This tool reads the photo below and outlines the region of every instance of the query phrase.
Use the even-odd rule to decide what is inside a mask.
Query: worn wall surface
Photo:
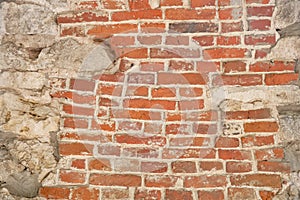
[[[79,200],[92,199],[156,199],[213,200],[230,199],[235,200],[300,199],[300,155],[299,114],[300,94],[298,77],[300,44],[300,6],[298,0],[100,0],[87,1],[76,0],[0,0],[0,195],[0,199],[75,199]]]

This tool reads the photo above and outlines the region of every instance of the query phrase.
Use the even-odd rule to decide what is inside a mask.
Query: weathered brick
[[[212,176],[204,175],[200,175],[198,176],[189,176],[185,177],[184,182],[184,187],[189,188],[204,188],[209,187],[213,188],[216,187],[223,187],[227,185],[226,177],[221,175],[210,175]]]
[[[203,191],[201,190],[199,191],[198,192],[198,200],[220,200],[224,199],[224,192],[220,190],[207,191]]]
[[[266,187],[281,188],[281,180],[280,175],[274,174],[249,174],[247,175],[236,175],[231,177],[230,180],[232,185],[235,186],[247,186],[262,187]]]
[[[60,180],[63,182],[77,184],[81,184],[85,182],[86,177],[86,173],[79,172],[75,172],[71,171],[61,170],[60,173]]]
[[[168,200],[182,199],[187,200],[193,200],[192,193],[191,191],[177,190],[166,190],[166,194],[165,199]]]
[[[106,186],[117,186],[134,187],[141,186],[141,177],[136,175],[117,174],[99,174],[93,173],[90,175],[89,182],[91,185]]]
[[[241,173],[248,172],[252,171],[252,164],[249,162],[227,162],[226,165],[226,172],[231,173]]]
[[[218,31],[218,26],[216,23],[206,22],[200,22],[198,23],[170,23],[169,26],[169,30],[170,32],[187,33],[196,33],[207,32],[214,33]]]
[[[70,189],[69,188],[59,187],[42,187],[39,192],[40,196],[49,199],[65,199],[65,200],[69,199],[70,191]]]
[[[197,171],[196,167],[196,163],[191,161],[176,161],[171,163],[172,171],[175,173],[196,173]]]
[[[176,9],[167,9],[165,15],[167,16],[165,16],[167,20],[189,20],[193,19],[198,20],[210,20],[215,18],[216,14],[216,13],[215,9],[206,9],[200,10],[188,9],[178,8]]]
[[[84,200],[98,200],[100,195],[100,194],[99,190],[94,188],[80,187],[81,188],[76,188],[72,190],[72,192],[71,199]]]
[[[265,31],[270,30],[271,25],[271,21],[270,20],[262,19],[260,20],[248,20],[248,25],[249,31],[256,31],[254,30],[261,31]]]
[[[228,188],[228,195],[229,199],[256,199],[255,189],[254,191],[254,189],[246,188],[235,188],[231,187],[233,188]]]

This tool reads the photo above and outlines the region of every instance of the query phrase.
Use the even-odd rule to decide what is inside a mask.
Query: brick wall
[[[270,48],[279,38],[274,27],[274,2],[267,0],[190,0],[160,0],[159,5],[147,0],[105,0],[101,1],[83,1],[76,4],[76,9],[57,15],[57,21],[60,26],[60,38],[73,37],[107,43],[118,59],[113,63],[117,68],[115,73],[106,72],[97,74],[92,77],[71,77],[67,79],[56,79],[53,86],[52,98],[61,102],[61,125],[58,137],[59,143],[60,164],[53,184],[45,184],[40,191],[40,196],[50,199],[182,199],[216,200],[227,199],[270,199],[282,189],[290,170],[289,163],[283,161],[284,155],[283,149],[278,139],[279,127],[276,107],[271,102],[265,103],[268,97],[255,97],[255,91],[242,98],[246,101],[228,101],[227,90],[239,89],[246,93],[255,89],[274,90],[297,80],[299,75],[294,72],[295,62],[292,60],[268,60],[267,55]]]

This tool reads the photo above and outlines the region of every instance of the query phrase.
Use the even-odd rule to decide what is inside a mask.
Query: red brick
[[[90,160],[88,166],[89,170],[96,170],[107,171],[111,171],[112,169],[111,170],[111,165],[110,160],[104,159],[99,159],[101,158],[97,159]]]
[[[262,85],[262,76],[260,75],[254,75],[251,74],[247,75],[227,75],[215,76],[213,79],[213,85],[220,85],[218,86],[225,85],[236,85],[247,86]]]
[[[272,136],[247,136],[242,138],[242,143],[243,147],[249,147],[258,146],[273,145],[275,141],[274,142],[274,137]]]
[[[73,128],[71,129],[80,128],[87,128],[88,126],[88,121],[85,119],[68,118],[65,118],[64,121],[64,127],[67,128]]]
[[[269,61],[266,61],[262,62],[257,62],[250,65],[250,71],[255,72],[265,72],[282,71],[290,71],[294,72],[295,66],[295,62],[291,62],[277,61],[272,61],[274,62]]]
[[[218,148],[231,148],[238,147],[239,145],[239,140],[236,138],[222,137],[218,137],[216,141],[215,147],[216,146]]]
[[[256,150],[255,152],[255,156],[256,160],[271,160],[278,159],[280,160],[284,158],[284,150],[281,148],[274,148],[270,149],[266,149]]]
[[[145,186],[148,187],[157,187],[164,188],[175,187],[176,184],[179,177],[173,176],[168,176],[161,175],[157,176],[146,176],[145,179]]]
[[[217,161],[203,161],[199,162],[199,165],[200,171],[208,171],[219,170],[223,170],[223,164],[221,162]]]
[[[151,48],[150,51],[150,57],[153,58],[190,58],[199,58],[200,56],[200,51],[199,49],[183,48],[175,48],[163,49]]]
[[[125,8],[125,4],[124,0],[103,0],[105,1],[101,1],[104,8],[107,9],[120,9]]]
[[[264,48],[262,49],[256,49],[255,53],[255,57],[256,59],[259,58],[266,58],[268,54],[270,51],[270,49],[268,48]]]
[[[88,29],[87,34],[90,35],[95,36],[95,37],[100,39],[107,38],[115,34],[120,33],[137,32],[137,24],[115,24],[111,25],[96,25],[92,26]]]
[[[150,190],[142,189],[138,189],[135,191],[134,198],[136,200],[161,200],[161,191],[157,190]]]
[[[214,42],[214,37],[212,36],[196,36],[192,38],[195,42],[201,46],[213,46]]]
[[[179,111],[180,110],[184,110],[182,111],[191,110],[199,110],[204,108],[204,100],[200,99],[201,100],[195,100],[187,101],[189,100],[185,101],[183,100],[178,102]]]
[[[100,122],[96,122],[98,121],[93,120],[91,125],[91,129],[93,130],[106,131],[114,131],[116,130],[116,126],[115,122],[110,120],[108,121],[103,121],[103,120]]]
[[[93,91],[95,87],[95,83],[94,81],[79,79],[71,79],[70,82],[70,89],[82,91]]]
[[[183,5],[183,1],[181,0],[164,0],[160,2],[160,6],[182,6]]]
[[[98,153],[101,155],[118,156],[120,156],[121,148],[121,147],[114,144],[101,144],[99,145],[98,146]]]
[[[223,22],[225,23],[221,23],[221,31],[222,33],[235,32],[242,32],[243,30],[243,23],[241,22],[231,22],[227,23]]]
[[[259,16],[272,17],[274,9],[274,6],[262,6],[258,7],[247,7],[247,13],[248,17]]]
[[[127,58],[131,58],[135,59],[142,58],[148,58],[148,49],[146,48],[137,48],[131,47],[133,48],[127,47],[122,47],[124,48],[119,48],[116,52],[117,56],[120,57],[125,58],[123,57]]]
[[[173,32],[178,33],[198,33],[202,32],[209,33],[214,33],[218,32],[218,26],[216,23],[206,22],[200,22],[196,23],[190,22],[183,22],[179,23],[170,23],[169,26],[169,30],[172,34]]]
[[[221,72],[221,69],[220,62],[203,61],[199,61],[198,63],[197,61],[197,71],[202,74],[202,75],[206,81],[208,81],[209,73],[216,72]]]
[[[91,185],[108,186],[117,186],[134,187],[141,186],[141,177],[136,175],[115,174],[98,174],[93,173],[90,175],[90,179],[89,182]]]
[[[179,8],[175,9],[167,9],[165,14],[165,18],[168,20],[189,20],[193,19],[198,20],[211,20],[215,18],[216,14],[216,13],[215,9],[208,9],[198,10],[190,9]]]
[[[90,144],[74,143],[60,143],[59,147],[60,155],[64,156],[73,155],[83,155],[87,156],[88,155],[92,155],[93,149],[94,146]]]
[[[192,62],[178,61],[171,60],[169,66],[169,71],[192,71],[194,70],[194,66]]]
[[[88,11],[90,12],[82,12],[67,14],[61,14],[57,16],[57,21],[59,24],[62,23],[69,23],[86,22],[107,22],[108,20],[108,14],[104,13],[100,13],[94,12]]]
[[[165,23],[160,23],[144,22],[146,23],[141,23],[141,32],[144,33],[161,33],[165,32],[166,27]]]
[[[252,164],[249,162],[227,162],[226,165],[226,172],[231,173],[239,173],[248,172],[252,171]]]
[[[172,162],[171,165],[173,173],[196,173],[197,171],[196,167],[196,163],[191,161],[174,161],[176,162]]]
[[[126,92],[126,96],[148,96],[148,87],[144,86],[129,86],[125,89],[127,89]]]
[[[67,199],[65,200],[69,199],[70,194],[70,190],[69,188],[57,187],[42,187],[39,192],[40,196],[49,199]]]
[[[74,159],[73,161],[72,159],[71,166],[72,167],[78,169],[85,169],[86,164],[86,160],[84,159]]]
[[[278,128],[278,124],[275,122],[253,122],[249,123],[245,123],[244,126],[244,131],[247,132],[277,132],[279,127]]]
[[[242,58],[249,57],[245,54],[249,52],[248,51],[247,49],[239,48],[215,48],[211,49],[207,49],[203,50],[204,58],[205,59],[207,60],[212,59],[231,58]]]
[[[165,199],[168,200],[182,199],[183,200],[193,200],[193,196],[191,191],[177,190],[168,190],[170,189],[166,190],[166,194]]]
[[[257,109],[259,110],[255,110],[239,111],[230,111],[225,113],[225,118],[229,120],[235,120],[252,119],[262,119],[271,118],[271,116],[270,109]]]
[[[122,86],[118,85],[101,84],[99,84],[97,92],[97,94],[104,95],[117,96],[121,96],[122,90],[123,89]]]
[[[180,96],[185,97],[201,97],[203,94],[203,89],[201,88],[180,88],[179,91]]]
[[[98,75],[94,77],[97,81],[98,80],[105,82],[119,82],[123,83],[124,81],[124,77],[125,77],[124,73],[120,73],[116,72],[115,74],[104,74]]]
[[[217,37],[217,44],[220,45],[238,45],[242,42],[241,41],[239,36],[221,36]]]
[[[150,10],[151,8],[148,0],[128,0],[129,6],[131,10]]]
[[[129,107],[132,108],[150,108],[154,109],[154,108],[158,109],[173,110],[175,109],[175,106],[176,102],[174,101],[160,100],[156,100],[138,99],[132,99],[128,100],[125,100],[124,105],[125,108]]]
[[[110,44],[113,46],[127,46],[134,45],[135,43],[135,38],[132,36],[114,36],[110,38]]]
[[[212,191],[198,191],[198,200],[222,200],[226,197],[224,197],[224,192],[220,190],[216,190]]]
[[[256,199],[255,189],[254,191],[254,189],[246,188],[228,188],[228,195],[229,199]]]
[[[281,180],[280,175],[272,174],[250,174],[246,175],[237,175],[230,177],[231,185],[236,186],[247,186],[262,187],[266,187],[281,188]]]
[[[140,43],[140,44],[145,45],[158,45],[162,43],[162,37],[160,36],[138,36],[137,38]]]
[[[200,0],[202,1],[196,0],[191,0],[191,7],[194,8],[198,7],[211,6],[215,6],[215,0]]]
[[[270,30],[271,25],[271,21],[269,20],[261,19],[263,20],[250,20],[248,21],[249,31],[255,31],[253,30],[261,31],[265,31]]]
[[[168,45],[184,45],[188,46],[189,44],[189,37],[187,36],[166,36],[166,40],[165,44]]]
[[[131,121],[120,121],[118,125],[118,130],[127,131],[136,131],[141,130],[142,126],[142,123],[141,122]]]
[[[205,188],[210,187],[208,188],[221,187],[225,187],[227,183],[226,178],[226,176],[218,175],[209,175],[211,176],[205,175],[201,175],[197,176],[189,176],[185,177],[184,182],[184,187],[189,188]]]
[[[245,36],[245,44],[248,45],[271,45],[275,44],[276,40],[276,39],[275,35],[247,35],[249,36]]]
[[[286,74],[267,74],[265,78],[265,81],[266,85],[282,85],[291,84],[299,79],[299,74],[293,73],[290,73]]]
[[[153,147],[130,147],[126,148],[123,148],[123,154],[121,155],[124,155],[128,157],[147,158],[158,158],[159,156],[159,150],[157,148]]]
[[[156,134],[162,134],[162,124],[160,123],[149,122],[145,122],[144,125],[144,131],[145,133]]]
[[[259,191],[259,194],[262,200],[272,200],[275,195],[275,193],[270,191]]]
[[[168,169],[168,165],[167,163],[159,162],[141,162],[141,170],[142,172],[151,173],[166,173]]]
[[[152,111],[148,112],[150,111],[140,111],[130,110],[129,113],[131,119],[135,119],[148,120],[161,120],[161,113]]]
[[[143,10],[141,11],[129,11],[131,12],[126,11],[116,12],[112,13],[112,21],[121,21],[132,20],[149,19],[162,19],[162,11],[160,10]]]
[[[122,189],[120,188],[103,188],[101,189],[102,197],[102,198],[107,200],[118,199],[128,199],[129,197],[129,188]]]
[[[111,142],[112,141],[111,136],[107,135],[92,134],[86,133],[79,133],[71,132],[67,132],[65,133],[61,133],[60,135],[60,139],[63,140],[73,140],[90,141],[97,141],[103,143]]]
[[[166,144],[166,140],[165,137],[159,136],[138,136],[137,134],[137,136],[126,134],[119,134],[115,136],[115,138],[116,142],[120,143],[131,144],[140,144],[158,146],[163,146]]]
[[[164,98],[170,97],[174,97],[176,96],[176,92],[175,88],[167,88],[162,87],[158,88],[153,88],[151,92],[151,96],[155,98],[165,97]]]
[[[252,158],[251,152],[250,151],[242,150],[226,150],[220,149],[218,150],[219,154],[219,158],[225,160],[251,160]]]
[[[95,109],[93,108],[89,108],[81,107],[70,105],[63,105],[63,111],[68,114],[80,115],[87,116],[93,116],[95,111]]]
[[[61,32],[60,36],[69,36],[84,37],[85,35],[85,30],[83,26],[77,26],[75,27],[61,27]]]
[[[142,62],[140,68],[141,71],[146,71],[153,72],[164,71],[164,63],[162,62]]]
[[[241,61],[227,61],[229,62],[224,62],[223,64],[223,68],[225,73],[239,72],[243,72],[246,71],[246,63]]]
[[[196,146],[198,147],[209,146],[210,142],[210,138],[204,137],[176,137],[174,138],[170,138],[169,141],[169,145],[172,146],[182,147],[187,146]],[[186,134],[188,134],[187,132]]]
[[[224,8],[219,10],[219,19],[222,20],[237,20],[242,18],[243,14],[243,9],[241,8]]]
[[[158,73],[158,77],[157,77],[159,86],[160,85],[163,84],[173,84],[190,85],[204,85],[205,83],[205,81],[200,73]]]
[[[75,172],[62,170],[60,172],[60,179],[62,182],[71,183],[77,184],[78,183],[83,183],[85,182],[86,174],[84,173],[79,172]]]
[[[72,190],[72,194],[71,199],[82,200],[98,200],[100,195],[100,194],[99,190],[98,190],[94,188],[89,188],[83,187],[81,188],[77,188]]]
[[[154,74],[146,73],[129,73],[128,76],[128,83],[139,84],[152,84],[150,85],[154,84],[155,79]]]
[[[211,135],[211,134],[213,135],[217,133],[217,128],[216,124],[199,124],[195,123],[194,125],[193,123],[193,132],[198,134]]]
[[[257,163],[257,167],[258,171],[271,172],[278,172],[287,174],[290,173],[290,164],[288,163],[279,162],[269,161],[260,161]]]

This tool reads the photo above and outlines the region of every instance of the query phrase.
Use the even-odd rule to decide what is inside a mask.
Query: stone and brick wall
[[[266,200],[275,198],[296,183],[291,179],[293,160],[285,158],[285,147],[292,138],[281,127],[278,107],[299,102],[298,75],[296,71],[297,57],[276,57],[276,45],[280,39],[275,21],[278,8],[273,0],[95,0],[53,3],[51,9],[53,24],[49,16],[41,18],[42,23],[49,22],[49,28],[37,33],[30,31],[23,33],[6,30],[2,37],[3,46],[24,51],[21,64],[6,61],[3,66],[13,66],[1,70],[1,78],[9,81],[1,81],[1,88],[10,94],[9,88],[14,87],[13,97],[24,104],[20,93],[25,92],[29,97],[22,97],[32,106],[23,113],[45,125],[36,127],[33,122],[14,129],[10,127],[21,122],[11,122],[11,116],[3,122],[3,133],[13,132],[17,135],[14,140],[3,138],[9,145],[2,144],[10,154],[23,157],[17,153],[13,154],[17,139],[24,143],[24,137],[34,141],[44,137],[44,146],[48,148],[47,155],[36,157],[37,162],[30,164],[34,158],[20,162],[24,169],[40,175],[39,179],[42,183],[37,199],[76,199],[80,200],[129,199],[195,200],[250,199]],[[15,6],[22,10],[17,3],[4,1],[2,9],[9,13]],[[39,160],[49,159],[50,165],[36,169]],[[32,66],[27,74],[15,75],[25,71],[20,65]],[[8,52],[4,56],[12,58],[21,54]],[[32,97],[42,98],[45,94],[47,101],[34,101]],[[25,36],[35,41],[29,44],[23,41]],[[10,96],[4,96],[3,105],[10,105],[7,100]],[[43,137],[39,136],[38,129],[45,129]],[[40,82],[30,78],[34,74]],[[5,181],[8,171],[0,181]],[[48,6],[49,2],[39,7]],[[13,106],[6,109],[15,110]],[[18,81],[10,84],[13,79]]]

